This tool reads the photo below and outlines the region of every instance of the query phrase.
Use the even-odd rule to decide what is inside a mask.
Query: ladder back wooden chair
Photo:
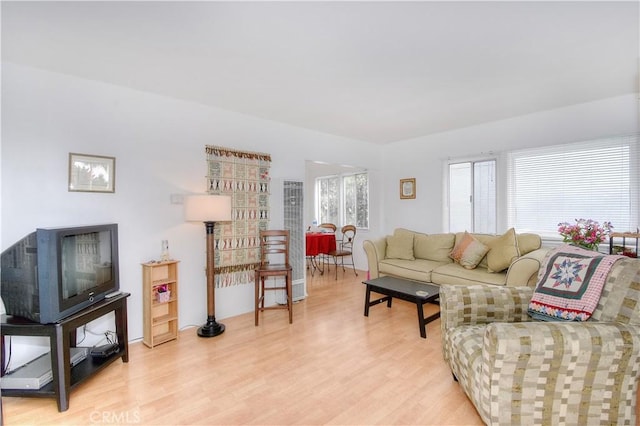
[[[260,264],[255,271],[255,325],[259,326],[259,315],[260,311],[272,309],[287,309],[289,314],[289,323],[292,323],[292,267],[289,262],[289,255],[290,233],[288,230],[266,230],[260,232]],[[269,291],[278,291],[284,289],[286,296],[286,304],[282,305],[277,304],[270,306],[265,306],[265,293]],[[284,277],[284,285],[265,286],[265,279],[270,277]]]

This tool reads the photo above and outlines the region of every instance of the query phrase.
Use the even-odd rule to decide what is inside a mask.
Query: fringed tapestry
[[[214,231],[215,241],[215,265],[216,287],[223,287],[251,282],[254,280],[254,271],[260,262],[259,242],[259,231],[268,229],[269,217],[270,178],[269,173],[271,158],[269,154],[241,151],[215,146],[206,146],[208,169],[208,193],[216,195],[228,195],[232,197],[232,221],[217,223]]]

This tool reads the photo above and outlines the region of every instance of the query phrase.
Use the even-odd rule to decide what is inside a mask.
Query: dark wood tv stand
[[[40,324],[21,317],[2,315],[0,323],[2,367],[5,365],[5,350],[4,346],[5,336],[45,336],[49,337],[53,381],[39,389],[28,390],[8,389],[1,389],[2,396],[52,397],[56,398],[59,412],[66,411],[69,407],[69,396],[70,390],[83,381],[104,368],[119,358],[124,362],[128,362],[127,299],[130,293],[123,293],[112,298],[101,301],[56,323],[50,324]],[[70,348],[76,346],[76,328],[114,311],[117,338],[119,346],[119,351],[106,358],[92,358],[89,353],[86,359],[72,368],[70,364]]]

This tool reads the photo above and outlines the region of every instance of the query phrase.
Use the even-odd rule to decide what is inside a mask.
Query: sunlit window
[[[318,223],[332,223],[339,227],[348,224],[353,224],[358,228],[365,229],[369,226],[369,203],[368,172],[360,172],[359,173],[335,175],[316,178],[316,214]]]
[[[449,232],[459,232],[466,231],[478,233],[496,233],[496,160],[458,162],[449,164],[448,191],[449,197],[448,216],[449,222]]]
[[[528,231],[550,236],[557,236],[558,223],[583,218],[601,222],[610,221],[616,231],[623,232],[637,229],[638,224],[639,168],[640,160],[637,134],[578,143],[515,151],[509,154],[508,187],[508,223],[520,231]]]

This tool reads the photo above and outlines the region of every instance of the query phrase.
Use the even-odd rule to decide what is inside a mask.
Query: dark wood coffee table
[[[423,311],[423,304],[428,303],[439,304],[439,287],[435,285],[417,282],[395,277],[386,276],[369,280],[363,282],[366,286],[366,293],[364,311],[364,315],[368,317],[370,307],[386,301],[389,309],[392,304],[392,299],[396,298],[411,302],[416,304],[421,338],[426,338],[426,324],[440,317],[440,311],[425,318]],[[371,301],[371,291],[384,295],[384,297]]]

